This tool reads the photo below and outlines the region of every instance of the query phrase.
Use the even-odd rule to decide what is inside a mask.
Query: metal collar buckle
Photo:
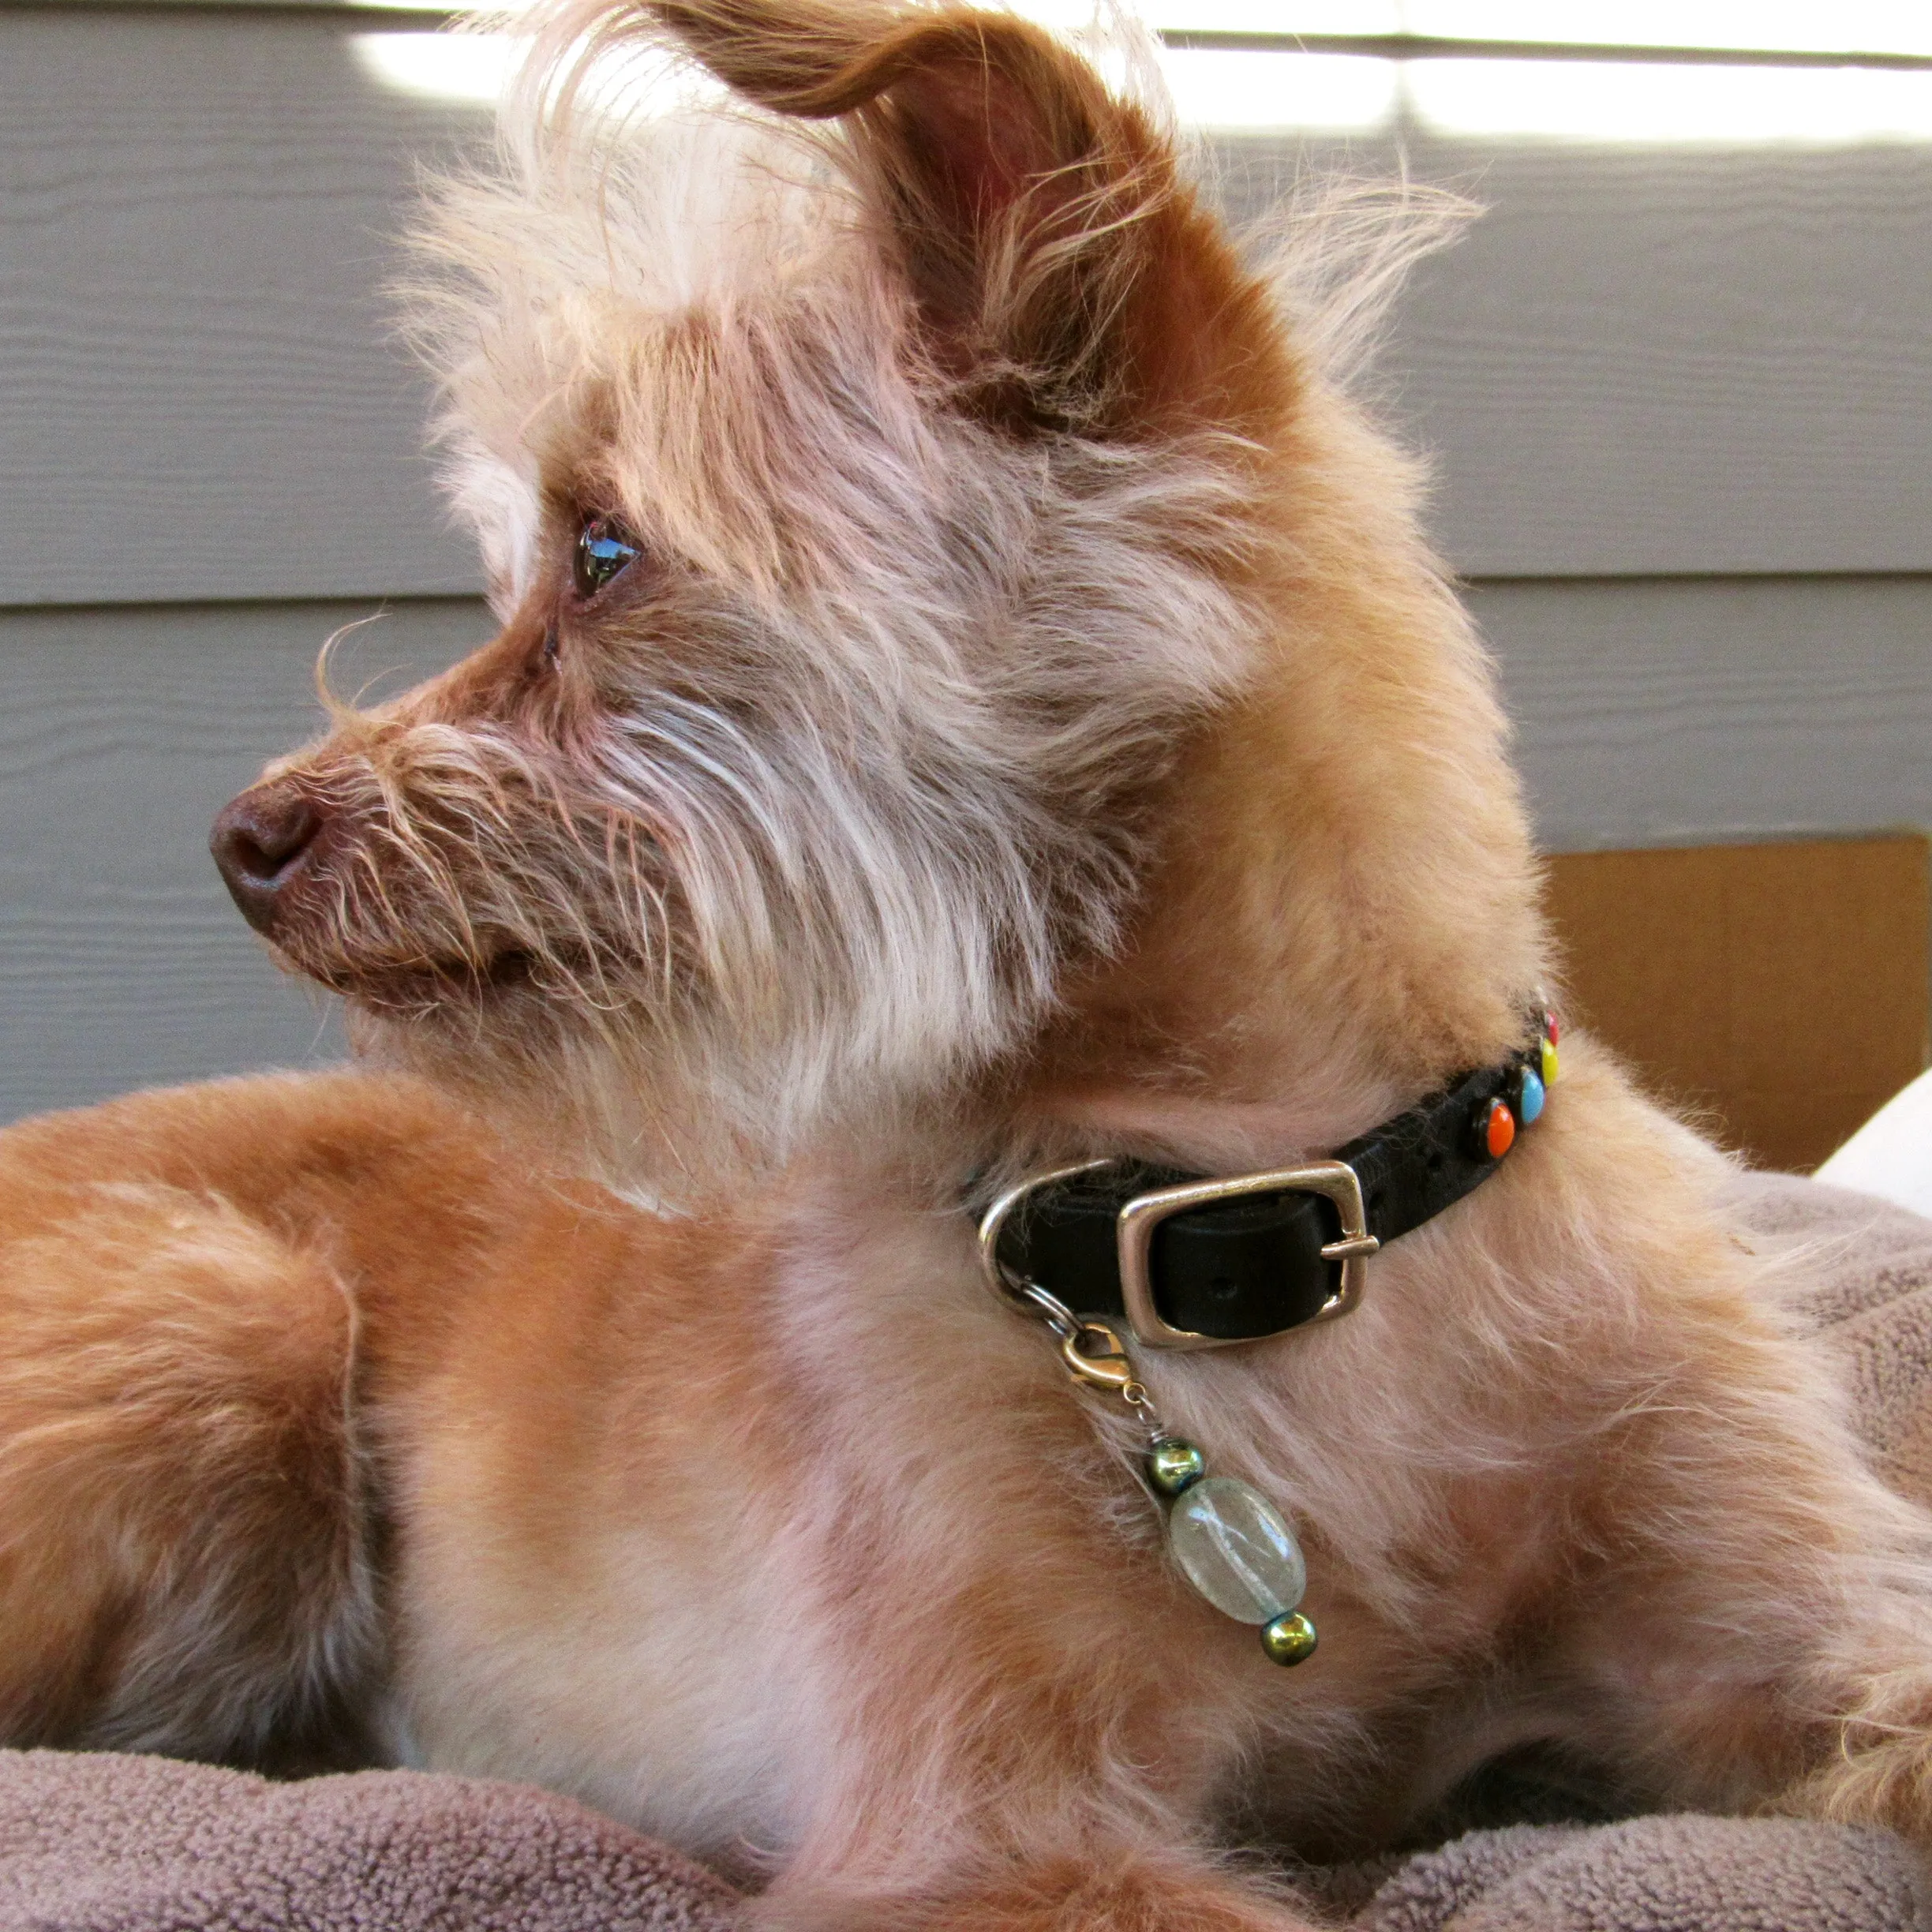
[[[1335,1206],[1342,1230],[1341,1239],[1324,1245],[1319,1252],[1324,1260],[1340,1262],[1342,1275],[1337,1291],[1302,1327],[1333,1319],[1351,1311],[1359,1302],[1365,1285],[1365,1260],[1381,1244],[1365,1230],[1365,1208],[1359,1179],[1352,1167],[1339,1160],[1322,1160],[1282,1170],[1175,1185],[1135,1196],[1120,1210],[1118,1220],[1118,1262],[1122,1296],[1129,1324],[1144,1346],[1192,1350],[1236,1344],[1228,1340],[1172,1327],[1160,1316],[1155,1300],[1150,1266],[1152,1237],[1159,1222],[1189,1208],[1245,1196],[1290,1192],[1314,1193],[1327,1197]]]
[[[1302,1327],[1348,1313],[1358,1304],[1365,1286],[1365,1261],[1381,1245],[1365,1228],[1365,1208],[1359,1179],[1352,1167],[1338,1160],[1321,1160],[1282,1170],[1174,1185],[1136,1195],[1122,1206],[1117,1216],[1118,1264],[1126,1316],[1136,1339],[1148,1347],[1190,1350],[1236,1345],[1236,1341],[1174,1327],[1160,1316],[1155,1298],[1150,1266],[1153,1234],[1162,1220],[1193,1208],[1250,1195],[1300,1191],[1321,1194],[1335,1204],[1342,1230],[1341,1238],[1321,1247],[1322,1259],[1341,1264],[1341,1280],[1337,1291]],[[1003,1192],[987,1208],[978,1226],[978,1247],[983,1271],[997,1293],[1024,1301],[1031,1286],[1013,1279],[998,1259],[998,1239],[1006,1221],[1030,1195],[1043,1187],[1118,1164],[1104,1158],[1045,1170]]]

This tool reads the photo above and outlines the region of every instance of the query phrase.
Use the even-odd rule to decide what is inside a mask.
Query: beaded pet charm
[[[1106,1323],[1076,1316],[1053,1296],[1028,1283],[1020,1290],[1060,1337],[1062,1357],[1076,1382],[1120,1395],[1149,1431],[1144,1470],[1150,1488],[1165,1504],[1168,1549],[1181,1573],[1207,1601],[1234,1620],[1260,1626],[1264,1650],[1273,1662],[1292,1666],[1313,1653],[1317,1641],[1314,1624],[1297,1610],[1307,1588],[1306,1564],[1300,1547],[1283,1516],[1257,1489],[1238,1478],[1208,1475],[1205,1456],[1197,1446],[1170,1433],[1161,1422],[1117,1332]]]

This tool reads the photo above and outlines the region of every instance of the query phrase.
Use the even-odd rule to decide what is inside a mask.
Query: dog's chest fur
[[[1352,1837],[1396,1829],[1484,1753],[1563,1726],[1538,1706],[1534,1676],[1495,1688],[1499,1631],[1532,1653],[1544,1638],[1554,1551],[1578,1489],[1575,1447],[1619,1393],[1573,1387],[1565,1413],[1533,1418],[1536,1359],[1577,1316],[1567,1308],[1458,1372],[1442,1361],[1471,1282],[1497,1267],[1494,1234],[1388,1258],[1373,1303],[1349,1323],[1234,1354],[1156,1362],[1151,1372],[1173,1420],[1270,1488],[1309,1545],[1323,1655],[1290,1681],[1181,1584],[1163,1554],[1158,1512],[1133,1471],[1134,1436],[1074,1392],[1046,1334],[996,1300],[977,1274],[964,1215],[883,1204],[851,1181],[802,1185],[694,1271],[687,1227],[637,1218],[608,1249],[536,1279],[512,1268],[469,1312],[448,1357],[389,1409],[399,1513],[395,1697],[414,1755],[441,1768],[537,1778],[739,1869],[792,1850],[807,1821],[850,1803],[881,1753],[942,1755],[976,1726],[1009,1726],[1017,1744],[1052,1721],[1122,1764],[1153,1746],[1187,1802],[1308,1848],[1329,1844],[1345,1793]],[[1229,1780],[1225,1739],[1247,1729],[1272,1763],[1261,1784]],[[1425,1708],[1436,1735],[1426,1753],[1400,1751]]]

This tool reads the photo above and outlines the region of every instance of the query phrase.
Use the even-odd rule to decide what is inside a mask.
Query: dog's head
[[[452,476],[491,569],[501,635],[449,673],[376,711],[341,713],[324,743],[279,766],[223,814],[215,849],[242,907],[289,964],[347,995],[366,1036],[474,1085],[549,1098],[599,1139],[666,1129],[683,1147],[778,1154],[828,1121],[889,1121],[984,1074],[1043,1024],[1069,969],[1118,946],[1179,748],[1258,675],[1282,555],[1280,476],[1309,375],[1273,300],[1195,199],[1154,114],[1114,93],[1071,48],[1006,14],[855,0],[603,0],[552,19],[496,169],[444,192],[425,244],[439,264],[414,312],[448,396]],[[673,43],[725,84],[729,96],[653,118],[623,111],[614,71]]]

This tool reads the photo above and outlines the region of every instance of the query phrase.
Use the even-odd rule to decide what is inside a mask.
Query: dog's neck
[[[1459,1073],[1507,1054],[1520,1035],[1524,1001],[1546,979],[1546,949],[1527,823],[1488,667],[1464,616],[1407,522],[1368,512],[1380,446],[1365,443],[1305,466],[1285,507],[1281,580],[1264,586],[1267,662],[1249,695],[1212,721],[1183,755],[1156,812],[1156,848],[1125,947],[1073,979],[1062,1014],[1041,1038],[1024,1082],[1023,1119],[1206,1170],[1238,1170],[1335,1147]],[[1334,477],[1327,503],[1309,504],[1309,475]]]

